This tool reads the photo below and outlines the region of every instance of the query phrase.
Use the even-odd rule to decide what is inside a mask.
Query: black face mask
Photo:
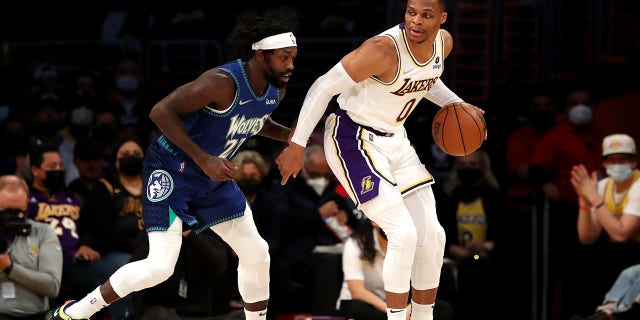
[[[468,185],[461,185],[457,187],[456,187],[452,192],[453,197],[459,200],[464,203],[469,203],[478,198],[480,195],[479,189],[476,187]]]
[[[237,183],[239,187],[246,196],[251,196],[255,194],[256,193],[259,186],[260,182],[255,179],[250,178],[247,178],[239,180],[238,179]]]
[[[65,187],[65,170],[47,170],[46,173],[46,177],[44,181],[43,180],[44,185],[48,188],[51,193],[56,193]]]
[[[536,129],[540,131],[546,131],[552,127],[555,121],[555,112],[551,111],[538,111],[536,112],[532,112],[529,117],[531,122]]]
[[[464,169],[459,169],[457,170],[458,176],[460,180],[463,184],[471,185],[477,182],[482,176],[482,172],[478,169],[466,168],[462,168]]]
[[[140,174],[142,170],[142,166],[143,158],[138,156],[128,156],[119,159],[120,168],[120,172],[125,175],[130,176],[135,176]]]
[[[16,209],[7,209],[3,210],[0,210],[0,235],[28,235],[31,229],[31,225],[26,222],[26,215],[24,210]]]

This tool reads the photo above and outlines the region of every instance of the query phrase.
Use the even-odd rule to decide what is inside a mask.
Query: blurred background
[[[142,119],[154,103],[178,85],[191,80],[205,70],[238,57],[225,38],[243,14],[251,11],[286,20],[295,26],[299,52],[286,98],[272,116],[281,123],[290,124],[295,118],[308,88],[314,80],[365,39],[403,20],[404,2],[400,0],[331,0],[304,3],[292,0],[272,1],[228,1],[222,10],[220,2],[185,0],[166,3],[147,1],[32,1],[0,0],[0,109],[31,119],[35,111],[30,105],[28,98],[46,91],[82,91],[82,81],[91,80],[106,99],[114,89],[144,89]],[[527,120],[531,95],[543,88],[549,90],[562,110],[566,93],[570,88],[583,87],[589,90],[595,109],[593,124],[603,134],[626,132],[640,142],[640,81],[636,78],[640,72],[640,0],[453,0],[447,2],[448,21],[442,26],[454,36],[454,50],[447,60],[443,78],[448,86],[464,99],[484,109],[490,136],[483,148],[491,155],[494,170],[500,183],[508,187],[509,179],[505,167],[505,143],[511,131]],[[438,154],[433,152],[430,132],[431,118],[436,109],[423,100],[424,108],[417,108],[406,124],[417,150],[432,165]],[[537,258],[545,254],[537,229],[540,222],[534,219],[521,234],[532,247],[530,268],[522,270],[522,276],[539,282],[546,275]],[[527,309],[520,318],[542,319],[536,315],[549,312],[548,293],[550,289],[529,283],[531,295],[523,298]],[[81,106],[91,109],[91,102],[85,100],[67,104],[70,118],[76,110],[77,125],[83,124]],[[128,82],[116,83],[118,76],[127,71],[125,59],[134,60],[135,86]],[[124,120],[144,135],[148,135],[146,119]],[[4,141],[3,148],[25,148],[12,141]]]

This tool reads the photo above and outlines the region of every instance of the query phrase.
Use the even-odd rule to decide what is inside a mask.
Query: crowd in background
[[[530,302],[538,285],[548,291],[549,316],[555,320],[569,320],[571,316],[592,314],[621,271],[640,262],[636,241],[625,239],[612,244],[606,235],[586,244],[580,237],[577,225],[581,204],[571,181],[572,168],[579,164],[603,177],[608,175],[603,166],[602,134],[592,124],[597,102],[593,88],[580,83],[550,83],[526,89],[513,104],[523,114],[519,122],[506,124],[505,135],[492,134],[493,128],[489,125],[489,142],[480,151],[465,157],[448,157],[426,137],[416,146],[435,177],[440,221],[447,232],[446,265],[436,306],[444,318],[459,320],[489,317],[498,309],[517,318],[526,318],[532,312]],[[130,51],[116,57],[88,57],[74,68],[64,70],[40,57],[21,57],[5,45],[0,60],[0,175],[17,175],[29,182],[29,218],[48,221],[43,205],[59,206],[76,212],[58,235],[62,250],[60,295],[50,297],[61,301],[69,296],[82,296],[127,261],[144,258],[146,252],[140,202],[142,192],[141,161],[145,150],[159,134],[147,116],[152,106],[178,83],[168,74],[164,79],[144,79],[140,57]],[[252,206],[257,228],[268,243],[272,253],[270,319],[282,314],[311,313],[318,315],[339,315],[337,301],[344,298],[342,251],[350,236],[379,234],[355,208],[330,172],[318,143],[309,149],[304,173],[283,187],[271,162],[282,145],[254,137],[234,159],[240,167],[236,180]],[[229,315],[242,306],[236,282],[237,262],[233,252],[213,234],[196,235],[185,231],[182,252],[174,275],[162,286],[143,291],[110,307],[102,316],[117,319]],[[207,11],[196,6],[177,12],[156,8],[152,16],[147,9],[109,11],[100,25],[94,26],[104,41],[129,35],[148,40],[151,31],[175,37],[215,37],[222,40],[233,25],[233,15],[213,19]],[[302,35],[344,34],[370,36],[379,26],[348,17],[350,2],[346,1],[307,22],[302,12],[285,5],[269,13],[299,21]],[[547,216],[549,229],[543,232],[532,226],[532,215]],[[546,237],[549,251],[532,254],[536,236]],[[542,269],[548,270],[548,283],[531,284],[531,275]],[[410,134],[429,137],[423,126],[416,122],[406,124]],[[383,16],[384,4],[370,6],[374,16]],[[500,115],[491,115],[493,124],[500,125]]]

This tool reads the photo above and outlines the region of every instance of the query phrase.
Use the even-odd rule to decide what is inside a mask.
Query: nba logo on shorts
[[[147,186],[146,195],[148,200],[152,202],[158,202],[163,200],[167,198],[171,193],[173,189],[173,179],[166,171],[157,169],[150,176]]]

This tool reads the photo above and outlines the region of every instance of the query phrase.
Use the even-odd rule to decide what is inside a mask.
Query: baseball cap
[[[633,138],[626,134],[611,134],[604,138],[602,146],[603,152],[602,156],[604,157],[613,154],[636,154],[636,146]]]

